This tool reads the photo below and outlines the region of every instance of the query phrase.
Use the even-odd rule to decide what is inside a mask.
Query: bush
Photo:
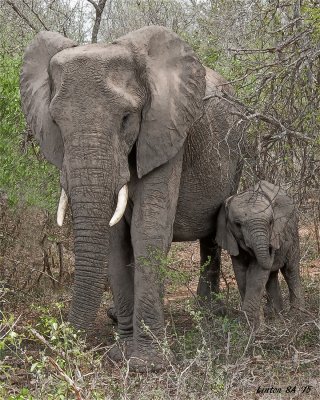
[[[21,56],[8,56],[4,54],[0,56],[0,150],[1,158],[0,181],[0,189],[6,193],[9,205],[14,206],[20,201],[29,205],[35,205],[53,212],[56,206],[58,193],[58,171],[42,159],[38,146],[33,141],[26,127],[25,121],[21,109],[19,87],[19,75],[21,64]]]

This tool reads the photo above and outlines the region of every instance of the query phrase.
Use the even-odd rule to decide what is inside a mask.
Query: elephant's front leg
[[[270,271],[259,266],[256,262],[252,262],[247,270],[246,277],[246,288],[244,300],[242,308],[246,314],[250,322],[253,324],[254,328],[258,328],[260,324],[260,314],[261,304],[263,296],[270,273]]]
[[[115,361],[121,360],[124,354],[127,358],[132,354],[133,331],[133,317],[134,295],[134,279],[133,252],[131,244],[130,232],[130,228],[123,218],[119,223],[112,228],[111,250],[109,268],[109,276],[111,288],[113,294],[114,308],[114,313],[117,320],[117,330],[120,341],[109,351],[108,356]]]
[[[162,356],[159,346],[164,336],[163,289],[163,272],[158,269],[163,264],[162,260],[167,254],[172,240],[174,220],[177,206],[182,162],[182,151],[173,160],[145,176],[138,183],[134,195],[134,205],[131,223],[131,235],[134,252],[135,268],[134,293],[134,310],[133,323],[134,353],[129,368],[138,370],[147,367],[155,369],[162,368],[165,360]]]
[[[285,264],[281,270],[282,273],[288,286],[289,292],[290,302],[291,308],[295,308],[297,309],[304,308],[304,301],[303,288],[301,283],[301,279],[299,267],[300,262],[299,239],[297,229],[296,234],[293,238],[293,242],[291,247],[287,255],[287,259]]]
[[[299,264],[298,262],[294,265],[285,265],[281,270],[289,289],[289,295],[291,308],[295,308],[297,309],[304,308],[304,300],[302,284],[301,283],[301,279],[299,271]]]
[[[272,315],[273,310],[278,313],[282,311],[284,307],[283,300],[279,283],[278,276],[278,272],[280,271],[276,270],[278,271],[272,271],[270,275],[266,286],[267,294],[267,312]]]
[[[246,289],[247,271],[248,267],[247,266],[246,259],[241,254],[238,256],[231,256],[232,260],[233,268],[238,287],[242,302],[244,301]]]

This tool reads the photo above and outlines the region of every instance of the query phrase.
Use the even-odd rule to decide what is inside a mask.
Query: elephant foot
[[[209,311],[214,314],[220,316],[225,316],[227,313],[227,308],[224,302],[220,299],[214,299],[216,300],[211,300],[209,306]]]
[[[303,320],[306,315],[306,313],[308,313],[309,312],[305,309],[304,302],[296,302],[292,304],[290,304],[290,312],[289,314],[291,319],[297,320]]]
[[[279,315],[283,312],[284,308],[283,306],[274,304],[267,304],[265,308],[264,309],[264,314],[268,319],[272,319]]]
[[[265,318],[266,318],[271,320],[275,318],[276,314],[275,309],[273,307],[267,306],[264,308],[264,312]]]
[[[293,301],[291,301],[290,308],[291,311],[304,311],[305,307],[305,303],[303,299],[297,299]]]
[[[251,329],[256,332],[260,330],[261,326],[265,323],[264,314],[262,310],[258,313],[252,314],[243,310],[242,309],[243,313],[241,318],[248,326],[249,324],[250,329]]]
[[[219,316],[225,316],[227,313],[227,308],[225,304],[222,300],[218,298],[214,298],[200,297],[198,301],[199,302],[199,306],[205,310],[205,312],[212,315],[213,314]]]
[[[167,369],[173,362],[174,358],[171,352],[169,355],[164,355],[160,354],[154,350],[150,350],[149,352],[141,352],[135,351],[133,352],[129,361],[129,370],[132,372],[138,372],[142,373],[147,372],[158,372]]]
[[[114,306],[110,306],[107,310],[107,316],[112,320],[115,325],[118,323],[117,315],[116,310]]]
[[[107,353],[107,357],[113,361],[116,362],[126,361],[127,360],[132,356],[133,352],[133,340],[132,338],[128,338],[126,339],[118,340]]]

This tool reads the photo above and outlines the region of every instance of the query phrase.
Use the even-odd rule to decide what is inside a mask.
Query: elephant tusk
[[[124,185],[120,190],[118,194],[118,198],[116,210],[115,210],[114,214],[109,223],[109,226],[112,226],[119,222],[123,215],[125,211],[128,199],[128,186]]]
[[[57,223],[60,228],[63,224],[64,218],[65,216],[68,203],[68,198],[66,193],[62,187],[57,213]]]

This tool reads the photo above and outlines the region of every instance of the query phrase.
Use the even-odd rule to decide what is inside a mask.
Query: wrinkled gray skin
[[[299,272],[299,263],[300,259],[299,250],[298,220],[292,199],[288,197],[283,189],[266,181],[261,181],[243,193],[229,197],[221,208],[218,218],[218,226],[216,240],[219,245],[230,253],[238,286],[243,303],[242,308],[255,326],[259,326],[260,308],[263,295],[266,288],[268,296],[268,308],[280,312],[283,308],[283,301],[278,280],[278,273],[280,269],[289,288],[291,307],[303,307],[303,297]]]
[[[161,363],[157,349],[142,326],[147,325],[156,337],[163,338],[164,324],[162,300],[163,287],[157,276],[155,261],[145,262],[151,249],[157,249],[166,254],[172,241],[200,240],[202,264],[211,255],[211,261],[201,276],[197,293],[203,298],[209,298],[212,291],[217,293],[219,284],[220,252],[214,240],[218,209],[224,200],[236,191],[241,168],[240,157],[241,133],[229,104],[214,97],[203,101],[204,96],[219,92],[221,87],[230,94],[231,89],[222,77],[201,65],[191,48],[175,34],[163,27],[151,26],[131,33],[108,45],[100,44],[80,46],[56,33],[44,32],[38,34],[26,51],[21,76],[21,95],[24,112],[46,158],[61,170],[61,184],[68,196],[72,211],[75,240],[75,282],[69,318],[74,327],[88,330],[92,329],[105,284],[108,266],[117,317],[120,340],[127,343],[127,354],[132,356],[130,368],[137,369],[153,362],[156,369]],[[109,221],[114,211],[119,190],[127,182],[129,187],[129,200],[124,218],[114,227],[109,228]],[[115,350],[112,356],[117,360],[120,351]]]

